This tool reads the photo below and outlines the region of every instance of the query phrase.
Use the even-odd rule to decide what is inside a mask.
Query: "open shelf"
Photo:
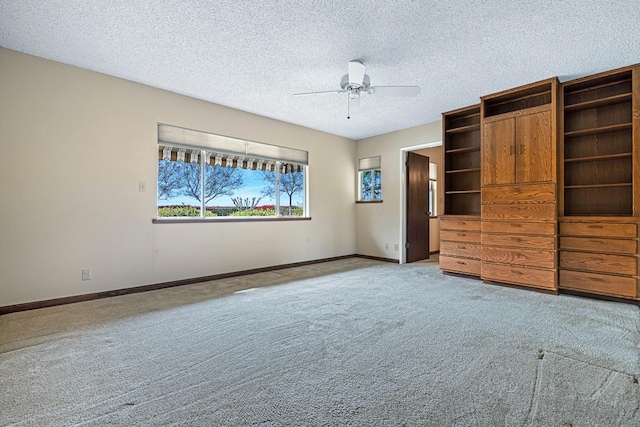
[[[480,129],[480,124],[471,124],[473,125],[469,125],[451,129],[447,129],[445,132],[449,134],[463,133],[468,132],[475,131],[479,131]]]
[[[594,188],[600,188],[621,187],[631,187],[632,183],[630,182],[628,183],[621,183],[603,184],[599,184],[577,185],[567,185],[566,184],[565,189],[573,189]]]
[[[619,131],[624,130],[630,130],[632,127],[632,123],[628,122],[630,123],[625,123],[613,125],[592,128],[574,131],[565,132],[564,135],[566,137],[573,137],[593,135],[602,133],[606,133]]]
[[[469,169],[465,169],[449,170],[445,171],[446,174],[467,173],[469,173],[480,172],[480,168],[467,168]]]
[[[571,216],[581,215],[628,216],[633,215],[633,154],[634,148],[633,123],[633,69],[627,68],[567,82],[563,85],[564,112],[564,215]]]
[[[471,146],[473,147],[458,148],[454,149],[446,150],[446,154],[459,154],[472,152],[476,151],[480,152],[480,146]]]
[[[603,106],[612,105],[629,101],[633,98],[631,93],[622,93],[624,94],[617,95],[586,101],[575,103],[576,104],[565,105],[565,111],[578,111]]]
[[[479,193],[482,191],[480,190],[462,190],[460,191],[446,191],[445,194],[474,194]]]
[[[625,158],[632,158],[632,152],[627,152],[629,153],[624,153],[604,155],[593,156],[573,158],[565,158],[564,161],[565,163],[578,162],[588,162],[592,161],[611,160]]]
[[[489,117],[502,114],[540,106],[552,103],[552,89],[553,85],[550,80],[545,80],[528,86],[506,91],[482,98],[484,106],[484,117]]]
[[[480,105],[475,105],[443,114],[444,169],[445,173],[444,191],[445,197],[444,214],[455,215],[480,215],[480,146],[481,141],[480,128]]]

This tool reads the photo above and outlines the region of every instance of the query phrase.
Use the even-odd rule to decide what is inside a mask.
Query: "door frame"
[[[414,151],[426,148],[430,148],[437,147],[442,145],[442,141],[436,141],[434,142],[427,143],[406,147],[400,148],[399,156],[400,162],[400,180],[399,198],[400,205],[399,209],[400,213],[399,218],[399,237],[398,241],[400,242],[399,255],[399,263],[402,264],[406,263],[406,220],[406,190],[407,180],[405,163],[407,160],[407,152]]]

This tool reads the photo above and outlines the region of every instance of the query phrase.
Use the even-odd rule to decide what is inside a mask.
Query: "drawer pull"
[[[603,244],[603,242],[599,240],[589,240],[588,243],[593,244]]]
[[[510,270],[510,273],[517,275],[521,275],[524,274],[520,271],[518,271]]]
[[[601,225],[588,225],[588,228],[598,229],[602,229],[604,227]]]
[[[518,237],[514,237],[516,238],[512,238],[512,241],[518,243],[522,242],[522,239]]]
[[[600,283],[604,282],[604,280],[600,278],[592,277],[591,276],[590,280],[594,282],[598,282]]]
[[[463,265],[466,265],[466,263],[461,261],[457,261],[456,260],[457,264]]]

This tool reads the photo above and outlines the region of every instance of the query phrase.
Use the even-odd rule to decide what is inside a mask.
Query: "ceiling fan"
[[[365,73],[366,66],[358,60],[348,61],[348,73],[342,77],[340,84],[341,89],[336,90],[300,93],[293,94],[294,96],[324,94],[327,93],[348,93],[348,111],[347,118],[350,119],[351,112],[356,110],[359,106],[359,101],[361,93],[366,93],[370,95],[404,97],[408,97],[417,96],[420,92],[420,86],[370,86],[370,76]]]

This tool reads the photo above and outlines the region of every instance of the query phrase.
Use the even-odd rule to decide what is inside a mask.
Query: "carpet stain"
[[[537,359],[539,360],[537,364],[534,376],[534,382],[530,404],[527,412],[527,416],[523,425],[533,425],[536,415],[538,407],[540,396],[540,392],[542,381],[544,352],[543,348],[538,350]]]

